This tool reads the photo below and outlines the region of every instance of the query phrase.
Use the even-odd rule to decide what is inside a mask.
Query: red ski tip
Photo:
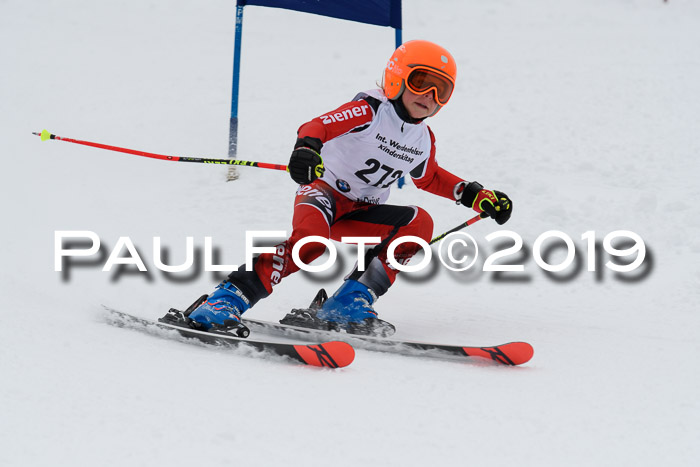
[[[310,345],[294,345],[296,351],[306,364],[319,367],[340,368],[348,366],[353,362],[355,355],[354,348],[348,343],[337,341],[333,341],[320,344]]]
[[[464,347],[463,350],[467,356],[471,356],[487,358],[506,365],[520,365],[529,361],[534,356],[534,350],[532,346],[525,342],[513,342],[493,347]]]

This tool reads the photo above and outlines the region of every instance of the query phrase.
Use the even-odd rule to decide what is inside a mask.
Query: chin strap
[[[399,97],[395,99],[390,101],[394,108],[397,114],[405,123],[414,124],[418,124],[422,122],[426,118],[416,119],[411,117],[408,112],[399,95]],[[403,132],[403,125],[402,130]]]

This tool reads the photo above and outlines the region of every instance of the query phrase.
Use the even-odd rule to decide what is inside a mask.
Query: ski
[[[331,338],[349,343],[358,348],[375,351],[394,353],[403,355],[454,359],[475,358],[489,359],[500,364],[509,365],[520,365],[529,361],[534,353],[534,348],[527,342],[514,342],[493,346],[472,346],[450,345],[398,340],[389,338],[366,336],[334,331],[319,330],[254,319],[243,319],[243,323],[254,333],[255,332],[292,338],[311,339],[327,339]]]
[[[348,343],[336,340],[314,344],[298,344],[252,340],[236,337],[230,334],[222,332],[210,332],[197,330],[187,327],[145,319],[104,306],[108,313],[108,323],[119,327],[124,327],[144,331],[164,337],[177,335],[210,345],[234,347],[246,347],[255,349],[261,352],[268,352],[280,356],[288,357],[297,362],[316,367],[340,368],[350,365],[354,359],[355,353],[353,347]],[[172,331],[172,334],[154,331]]]
[[[361,333],[342,331],[340,326],[330,327],[327,322],[316,319],[316,314],[328,297],[325,289],[320,289],[308,308],[294,309],[282,319],[279,323],[252,319],[242,319],[245,330],[293,338],[334,339],[350,343],[355,347],[369,350],[394,353],[402,355],[457,359],[476,358],[489,359],[500,364],[513,366],[524,364],[532,358],[535,349],[527,342],[514,342],[493,346],[474,346],[452,345],[399,340],[390,338],[395,329],[390,323],[379,320],[380,326],[370,329],[356,328]]]

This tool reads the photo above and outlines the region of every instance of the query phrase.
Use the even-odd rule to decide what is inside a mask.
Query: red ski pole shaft
[[[41,132],[33,132],[34,135],[40,136],[43,142],[50,139],[62,141],[118,152],[144,157],[168,161],[185,162],[212,164],[237,165],[256,167],[270,169],[287,171],[287,166],[285,165],[253,161],[247,161],[236,159],[222,159],[178,156],[164,155],[99,143],[79,140],[55,135],[45,130]]]
[[[482,219],[489,216],[483,212],[455,227],[432,239],[429,243],[431,245],[441,240],[451,233],[455,232],[473,224]]]

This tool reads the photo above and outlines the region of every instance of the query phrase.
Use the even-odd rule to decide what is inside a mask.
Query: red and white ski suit
[[[292,246],[306,236],[319,236],[339,241],[343,236],[381,237],[382,242],[368,251],[365,261],[366,271],[355,270],[347,277],[364,283],[378,295],[382,295],[394,281],[397,273],[387,262],[386,251],[391,239],[411,235],[430,241],[434,225],[429,214],[419,207],[386,205],[390,188],[401,176],[410,175],[418,188],[455,201],[454,188],[462,179],[439,167],[435,155],[435,138],[429,127],[423,121],[411,125],[400,118],[391,102],[378,89],[358,94],[355,99],[302,125],[298,131],[299,138],[310,137],[317,138],[323,142],[322,154],[325,170],[324,175],[310,184],[300,186],[296,195],[293,219],[293,230],[289,238],[277,246],[275,254],[261,254],[255,262],[255,272],[269,294],[282,278],[299,270],[292,258]],[[319,243],[309,243],[300,248],[300,257],[307,265],[324,253],[326,247]],[[401,244],[394,253],[397,262],[404,264],[420,249],[416,243],[407,242]]]

